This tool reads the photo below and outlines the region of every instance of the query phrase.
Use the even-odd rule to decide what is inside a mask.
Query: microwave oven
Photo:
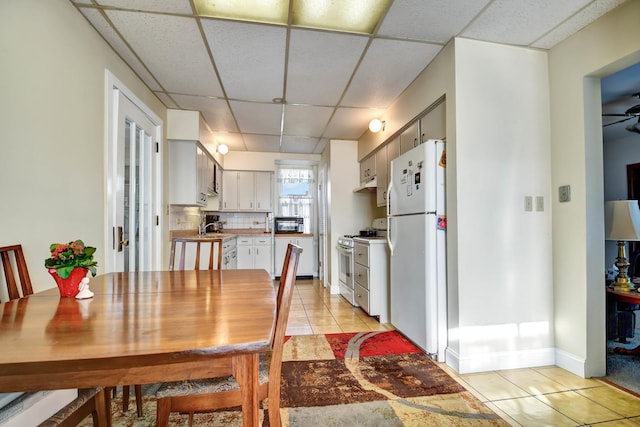
[[[298,233],[304,233],[304,219],[300,217],[275,217],[274,222],[274,230],[275,234]]]

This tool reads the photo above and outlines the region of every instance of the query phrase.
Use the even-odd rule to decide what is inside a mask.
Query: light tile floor
[[[594,426],[609,427],[640,426],[640,398],[634,396],[595,379],[584,379],[555,366],[509,370],[459,375],[441,362],[441,367],[472,393],[513,426],[523,427],[544,426]],[[298,280],[291,309],[287,330],[287,335],[302,335],[394,329],[391,325],[382,325],[359,308],[355,308],[339,295],[332,295],[315,280]]]

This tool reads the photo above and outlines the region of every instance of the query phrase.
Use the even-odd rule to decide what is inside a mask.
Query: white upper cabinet
[[[206,151],[198,141],[192,141],[170,140],[169,145],[170,200],[171,204],[194,206],[206,206],[208,190],[213,182],[213,169],[208,168],[208,155]]]
[[[419,121],[416,121],[404,131],[400,134],[400,153],[403,154],[408,151],[420,144],[419,125]]]
[[[375,155],[371,155],[360,162],[360,182],[365,183],[372,180],[376,177],[376,162]]]
[[[272,209],[272,190],[273,172],[245,171],[232,171],[224,170],[223,175],[222,210],[231,211],[259,211],[270,212]]]
[[[376,202],[377,206],[386,206],[386,198],[388,182],[388,156],[387,151],[388,145],[386,145],[375,152],[375,164],[377,180],[376,197]]]

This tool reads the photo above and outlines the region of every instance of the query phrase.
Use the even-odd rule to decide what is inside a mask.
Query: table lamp
[[[637,200],[618,200],[605,202],[605,221],[606,225],[605,236],[606,240],[613,240],[617,241],[618,251],[615,265],[618,269],[618,273],[614,286],[616,290],[628,291],[635,288],[627,275],[627,270],[630,265],[627,260],[625,250],[626,241],[640,241],[640,208]]]

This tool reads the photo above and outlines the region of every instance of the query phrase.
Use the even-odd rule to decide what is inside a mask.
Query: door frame
[[[105,152],[106,165],[105,194],[106,200],[104,238],[105,272],[114,272],[117,264],[114,237],[112,231],[116,224],[116,206],[117,164],[118,105],[120,96],[125,96],[143,112],[154,124],[157,137],[158,148],[162,146],[163,137],[162,133],[163,125],[163,120],[158,116],[129,89],[109,70],[105,70],[105,81],[106,117],[107,127],[106,131]],[[157,155],[152,157],[153,171],[153,186],[151,190],[153,199],[152,208],[152,215],[157,218],[152,234],[152,244],[151,269],[156,270],[161,269],[163,248],[162,239],[162,190],[163,186],[162,173],[162,151],[158,149]]]

